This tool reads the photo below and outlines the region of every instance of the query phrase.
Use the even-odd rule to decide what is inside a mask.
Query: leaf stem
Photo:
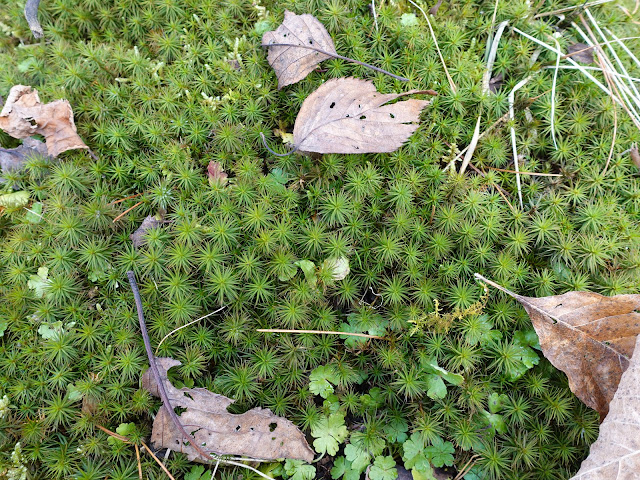
[[[273,155],[277,156],[278,157],[283,157],[291,155],[297,151],[298,151],[298,147],[297,146],[289,152],[281,154],[276,152],[269,147],[266,141],[265,135],[261,132],[260,131],[260,135],[262,139],[264,147]]]
[[[404,82],[408,82],[409,79],[391,73],[387,71],[369,64],[352,59],[348,57],[343,56],[336,53],[328,52],[313,46],[292,44],[271,43],[263,45],[265,47],[284,47],[301,48],[306,49],[313,50],[325,55],[335,58],[343,60],[363,66],[371,69],[378,72],[391,76],[391,77]]]

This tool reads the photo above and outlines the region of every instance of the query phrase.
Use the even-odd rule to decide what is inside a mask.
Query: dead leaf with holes
[[[536,330],[544,356],[557,368],[567,374],[570,389],[583,403],[599,412],[602,420],[607,416],[608,409],[620,382],[622,375],[629,366],[640,329],[640,294],[633,294],[608,297],[592,292],[569,292],[562,295],[537,298],[518,295],[476,274],[476,278],[487,282],[512,296],[522,304],[529,315]]]
[[[622,376],[617,390],[609,405],[609,413],[600,426],[599,435],[596,441],[591,445],[589,455],[582,463],[580,470],[571,480],[637,480],[640,470],[640,336],[635,342],[635,350],[629,366]]]
[[[11,88],[8,98],[0,114],[0,128],[13,137],[23,139],[37,134],[44,135],[48,154],[53,157],[57,157],[62,152],[73,149],[88,149],[88,147],[77,134],[72,110],[70,104],[67,100],[58,100],[45,104],[41,103],[37,91],[30,86],[18,85]]]
[[[183,410],[178,416],[180,422],[206,452],[218,455],[244,456],[265,460],[274,460],[283,458],[298,459],[310,462],[315,455],[307,443],[305,436],[291,421],[273,414],[269,409],[255,408],[242,414],[230,414],[226,408],[235,401],[202,388],[177,388],[172,385],[167,376],[168,369],[182,363],[171,358],[157,358],[156,363],[171,404],[175,408]],[[166,448],[186,454],[191,461],[210,462],[193,449],[175,426],[164,407],[161,407],[154,420],[151,439],[156,448]],[[150,369],[142,376],[142,386],[153,395],[159,397],[158,386]]]
[[[328,81],[305,99],[295,122],[293,133],[295,149],[305,152],[353,154],[391,152],[399,149],[418,127],[420,112],[431,102],[424,100],[412,99],[389,104],[392,101],[404,96],[414,94],[425,94],[436,95],[433,91],[412,90],[406,93],[394,94],[380,94],[372,82],[353,78],[336,78]]]
[[[297,82],[303,79],[321,62],[337,54],[333,41],[326,29],[315,17],[309,14],[297,15],[289,11],[285,11],[284,22],[275,30],[264,33],[262,40],[262,45],[268,48],[268,61],[276,73],[278,80],[278,89]],[[323,53],[305,47],[314,47],[328,53]],[[275,46],[268,46],[271,44],[279,44]]]

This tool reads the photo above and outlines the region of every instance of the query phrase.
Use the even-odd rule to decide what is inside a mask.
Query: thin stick
[[[503,169],[495,167],[492,167],[488,166],[489,169],[501,172],[510,173],[518,173],[522,175],[540,176],[555,177],[561,177],[564,175],[560,174],[547,173],[529,172],[522,172],[524,171],[516,172],[515,170]]]
[[[510,126],[510,130],[512,146],[513,158],[516,174],[516,181],[520,205],[522,209],[524,209],[522,196],[520,175],[519,170],[519,162],[517,150],[515,129],[513,126],[513,122],[515,119],[514,105],[515,101],[515,92],[525,85],[532,77],[531,75],[520,81],[520,82],[513,88],[508,97],[509,103],[509,117],[512,121],[512,125]]]
[[[587,4],[581,4],[563,8],[549,12],[546,12],[535,15],[532,19],[537,19],[543,17],[550,16],[569,11],[582,8],[586,8],[603,4],[608,3],[615,0],[597,0]]]
[[[476,279],[486,283],[501,291],[522,303],[541,314],[543,317],[547,317],[576,332],[581,332],[579,329],[544,310],[529,301],[529,298],[524,296],[519,295],[492,281],[486,278],[479,273],[475,273],[474,276]],[[621,356],[627,360],[631,360],[629,357],[617,351],[613,348],[605,343],[600,344],[617,355]]]
[[[450,75],[443,57],[439,47],[439,45],[430,21],[427,15],[421,7],[412,0],[407,0],[415,7],[420,10],[424,17],[427,22],[429,30],[433,40],[434,40],[436,49],[439,57],[444,69],[447,78],[450,86],[453,93],[457,93],[457,88]]]
[[[513,206],[509,201],[502,189],[497,183],[493,182],[492,181],[492,185],[505,201],[511,209],[515,211],[514,207]],[[486,174],[480,170],[471,163],[468,165],[475,171],[479,174],[484,177],[486,177]]]
[[[157,354],[159,348],[166,339],[172,335],[180,330],[189,326],[199,321],[207,318],[221,311],[227,307],[224,306],[210,313],[188,323],[173,330],[163,337],[156,347],[155,353]]]
[[[125,215],[143,203],[145,202],[141,201],[137,203],[123,212],[114,219],[112,223],[114,223],[120,219]]]
[[[139,478],[139,480],[143,480],[142,465],[141,467],[140,453],[139,448],[137,444],[134,444],[136,454],[138,470]]]
[[[32,33],[35,38],[41,38],[45,35],[38,19],[38,8],[41,0],[27,0],[24,10],[24,16],[28,23],[30,29]]]
[[[140,442],[142,445],[168,476],[171,480],[175,480],[175,479],[160,460],[156,456],[142,440]],[[118,434],[98,424],[95,426],[109,435],[122,441],[128,444],[132,444],[132,442],[126,437]]]
[[[473,467],[480,455],[473,455],[465,465],[458,473],[454,479],[455,480],[462,480],[464,477]]]
[[[120,203],[129,199],[132,199],[137,197],[143,194],[142,192],[134,195],[133,195],[108,203],[107,206],[109,206]]]
[[[146,444],[142,441],[141,440],[141,444],[158,464],[165,473],[170,479],[171,480],[175,480],[175,479],[171,474],[162,461],[160,461],[157,457]]]
[[[129,282],[133,293],[143,340],[150,365],[151,370],[157,385],[158,391],[163,403],[163,406],[173,423],[183,436],[183,439],[187,439],[195,451],[205,459],[213,461],[218,460],[212,456],[201,448],[195,438],[186,431],[177,416],[172,406],[157,366],[155,357],[152,350],[149,336],[147,332],[145,319],[144,318],[142,301],[133,271],[127,271]]]
[[[408,82],[409,79],[391,73],[378,67],[343,56],[336,53],[329,52],[313,46],[307,45],[288,44],[274,43],[264,44],[263,43],[262,47],[285,47],[300,48],[312,50],[331,57],[343,60],[363,66],[371,69],[378,72],[391,76],[391,77],[404,82]]]
[[[280,329],[257,329],[256,332],[271,333],[285,333],[308,334],[319,334],[342,335],[360,337],[364,338],[377,339],[383,340],[386,338],[378,336],[366,334],[334,331],[312,330],[302,330]]]

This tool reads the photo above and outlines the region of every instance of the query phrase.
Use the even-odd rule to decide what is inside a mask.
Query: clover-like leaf
[[[285,463],[285,473],[289,476],[290,480],[314,480],[316,473],[316,467],[312,465],[307,464],[301,460],[297,460],[287,459]]]
[[[427,386],[427,396],[433,399],[441,399],[445,397],[447,393],[447,389],[445,384],[441,377],[437,375],[433,374],[429,374],[426,378]]]
[[[392,456],[378,456],[374,459],[374,463],[369,471],[369,476],[370,480],[395,480],[398,476],[398,472],[396,468],[396,463]]]
[[[454,459],[453,454],[455,450],[451,442],[445,442],[442,438],[438,437],[432,441],[432,446],[425,447],[424,451],[429,461],[436,467],[441,467],[445,465],[449,466],[453,465]]]
[[[348,431],[345,424],[344,415],[337,413],[322,417],[311,429],[311,435],[316,439],[313,443],[316,452],[323,454],[327,453],[332,456],[336,455],[340,444],[344,442],[348,435]]]
[[[324,365],[315,368],[311,373],[309,378],[310,378],[309,388],[310,392],[316,395],[320,395],[321,397],[326,399],[334,390],[333,385],[337,385],[339,381],[339,378],[333,367],[329,365]]]

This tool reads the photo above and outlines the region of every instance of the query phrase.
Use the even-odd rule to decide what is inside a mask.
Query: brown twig
[[[142,336],[150,366],[150,368],[158,388],[158,392],[163,403],[163,407],[176,427],[183,436],[183,440],[187,439],[195,451],[205,459],[215,462],[217,459],[203,450],[193,436],[188,433],[180,421],[172,406],[157,366],[155,357],[152,350],[149,336],[147,330],[143,312],[143,306],[139,291],[133,271],[128,271],[127,274],[134,297]]]
[[[140,453],[139,448],[137,444],[134,444],[136,454],[137,464],[138,468],[139,480],[143,480],[142,465],[141,467]]]
[[[316,334],[320,334],[341,335],[352,336],[373,339],[378,339],[383,340],[386,338],[378,336],[360,333],[355,333],[334,331],[312,330],[302,330],[280,329],[257,329],[256,332],[271,333],[283,333]]]
[[[141,444],[158,464],[171,480],[176,480],[171,474],[162,461],[160,461],[157,457],[146,444],[142,441],[141,440]]]
[[[545,173],[531,172],[526,172],[520,171],[519,173],[523,175],[541,176],[556,177],[562,177],[562,174]],[[489,169],[496,171],[508,173],[517,173],[515,170],[503,169],[495,167],[488,166]]]
[[[132,199],[137,197],[143,194],[143,192],[133,195],[108,203],[107,206],[116,205],[114,204],[120,203],[129,199]]]
[[[120,219],[125,215],[143,203],[145,202],[141,201],[137,203],[123,212],[114,219],[113,222],[114,223]]]
[[[141,444],[158,464],[171,480],[175,480],[175,479],[164,465],[151,450],[142,440],[140,442]],[[129,439],[129,438],[118,434],[98,424],[96,427],[98,428],[110,436],[111,436],[128,444],[134,444]],[[138,463],[140,460],[138,449],[136,444],[136,452],[138,456]],[[141,476],[141,470],[139,470],[140,474]]]

